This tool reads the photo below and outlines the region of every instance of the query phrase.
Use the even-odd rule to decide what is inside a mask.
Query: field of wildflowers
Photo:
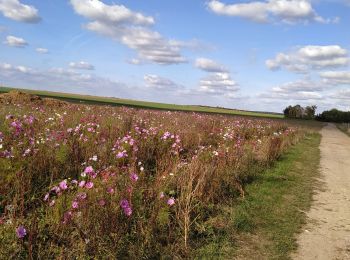
[[[220,227],[207,227],[206,222],[220,211],[222,206],[234,197],[245,195],[244,186],[269,166],[287,149],[302,137],[302,132],[279,121],[243,118],[219,115],[209,115],[192,113],[139,110],[130,108],[71,104],[46,105],[33,102],[8,102],[0,104],[0,239],[0,254],[8,259],[13,258],[51,259],[132,258],[188,257],[198,245]]]

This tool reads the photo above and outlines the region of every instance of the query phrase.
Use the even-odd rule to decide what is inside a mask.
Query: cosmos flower
[[[67,184],[67,180],[64,180],[59,183],[59,188],[62,190],[66,190],[68,188]]]
[[[24,226],[20,225],[21,226],[17,227],[16,232],[17,237],[21,239],[23,239],[27,234],[27,232]]]
[[[94,185],[92,181],[91,183],[90,181],[86,183],[85,186],[88,190],[89,189],[93,188]]]
[[[130,179],[135,182],[137,181],[139,177],[138,176],[136,173],[132,173],[131,175],[130,173]]]
[[[175,199],[172,197],[168,199],[167,203],[170,207],[171,206],[175,204]]]

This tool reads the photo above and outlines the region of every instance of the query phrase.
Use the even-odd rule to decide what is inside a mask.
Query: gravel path
[[[314,196],[314,201],[310,211],[307,213],[308,219],[308,223],[298,238],[299,247],[297,252],[293,255],[293,259],[316,259],[321,260],[346,259],[350,259],[350,138],[340,131],[333,124],[329,124],[321,130],[322,138],[320,149],[321,151],[321,179],[320,181],[324,183],[323,190],[317,192]]]

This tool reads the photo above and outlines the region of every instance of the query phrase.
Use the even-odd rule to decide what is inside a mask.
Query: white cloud
[[[47,54],[49,52],[48,49],[44,48],[36,48],[36,52],[43,54]]]
[[[272,88],[272,92],[277,93],[282,93],[289,94],[287,93],[306,92],[315,92],[324,90],[325,86],[323,84],[316,82],[314,82],[308,79],[302,79],[304,80],[299,80],[285,83],[279,86],[275,87]]]
[[[70,69],[58,68],[53,68],[46,70],[39,70],[23,66],[18,66],[6,63],[0,63],[0,73],[1,83],[10,86],[20,86],[37,89],[57,91],[78,93],[91,94],[93,95],[97,93],[107,96],[112,96],[117,93],[118,97],[132,97],[134,91],[131,91],[131,87],[117,81],[111,80],[107,78],[97,76],[93,74],[81,73]]]
[[[320,46],[312,45],[307,45],[309,46],[300,47],[293,51],[286,53],[278,53],[275,58],[266,61],[266,65],[269,69],[274,70],[284,68],[290,71],[302,73],[306,73],[311,69],[323,69],[331,67],[340,67],[348,65],[349,61],[348,52],[347,50],[337,45]]]
[[[308,0],[277,0],[255,1],[244,3],[226,4],[217,0],[211,0],[208,4],[208,8],[215,13],[219,15],[223,15],[241,17],[260,23],[277,22],[292,24],[299,22],[306,22],[313,21],[323,23],[337,22],[338,18],[332,19],[325,19],[318,15]]]
[[[137,12],[134,12],[122,5],[108,5],[98,0],[71,0],[71,3],[76,13],[83,16],[93,21],[85,25],[86,29],[111,38],[121,43],[134,50],[138,53],[138,58],[134,60],[144,60],[160,64],[174,64],[186,62],[186,60],[181,54],[181,48],[183,47],[183,43],[164,38],[161,34],[146,27],[154,24],[154,18]]]
[[[171,80],[157,75],[152,74],[148,74],[144,76],[144,80],[147,86],[147,87],[160,90],[168,90],[166,91],[177,90],[183,88],[181,85],[177,84]]]
[[[207,77],[201,79],[199,83],[199,91],[207,94],[214,95],[223,95],[227,97],[234,97],[239,89],[239,85],[233,80],[232,79],[229,73],[225,72],[218,72],[214,73],[210,73]]]
[[[337,85],[349,85],[350,83],[350,71],[326,71],[320,73],[320,77],[323,79],[324,83],[328,84]]]
[[[345,100],[350,101],[350,90],[348,89],[342,89],[330,95],[331,98],[339,100]],[[350,106],[350,104],[348,101],[347,105]]]
[[[142,13],[134,12],[127,8],[123,5],[107,5],[102,2],[98,0],[71,0],[74,10],[79,14],[83,16],[93,20],[105,22],[109,24],[117,24],[130,23],[138,25],[149,25],[154,24],[154,18],[149,16],[144,16]]]
[[[93,65],[85,61],[81,61],[77,62],[71,62],[69,63],[69,67],[75,69],[89,70],[93,70],[95,69]]]
[[[6,37],[6,41],[4,41],[4,45],[5,44],[9,45],[7,46],[22,48],[28,45],[28,43],[22,38],[17,37],[13,36],[12,37],[11,35]]]
[[[228,72],[228,71],[225,67],[210,59],[204,58],[197,58],[195,61],[195,67],[208,72]]]
[[[39,18],[38,10],[33,6],[23,4],[18,0],[0,0],[0,11],[4,16],[13,20],[28,23],[36,23],[40,21],[40,16]]]
[[[200,93],[204,93],[208,95],[223,96],[232,98],[236,97],[236,93],[239,89],[239,85],[231,78],[229,70],[223,65],[217,62],[210,59],[204,58],[197,58],[194,65],[199,69],[207,72],[207,75],[199,81],[199,86],[198,90]]]
[[[324,91],[326,87],[325,85],[319,82],[315,82],[307,78],[299,80],[285,83],[278,86],[274,87],[268,91],[265,92],[257,95],[259,96],[257,97],[269,100],[283,100],[298,101],[302,100],[307,101],[319,100],[323,98],[322,91]]]

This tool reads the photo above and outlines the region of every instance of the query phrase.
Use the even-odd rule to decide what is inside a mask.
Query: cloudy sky
[[[167,0],[128,1],[124,0],[0,0],[0,84],[8,86],[87,94],[183,104],[197,104],[256,110],[280,112],[288,104],[318,104],[319,112],[325,109],[336,108],[350,110],[350,0],[238,0]]]

